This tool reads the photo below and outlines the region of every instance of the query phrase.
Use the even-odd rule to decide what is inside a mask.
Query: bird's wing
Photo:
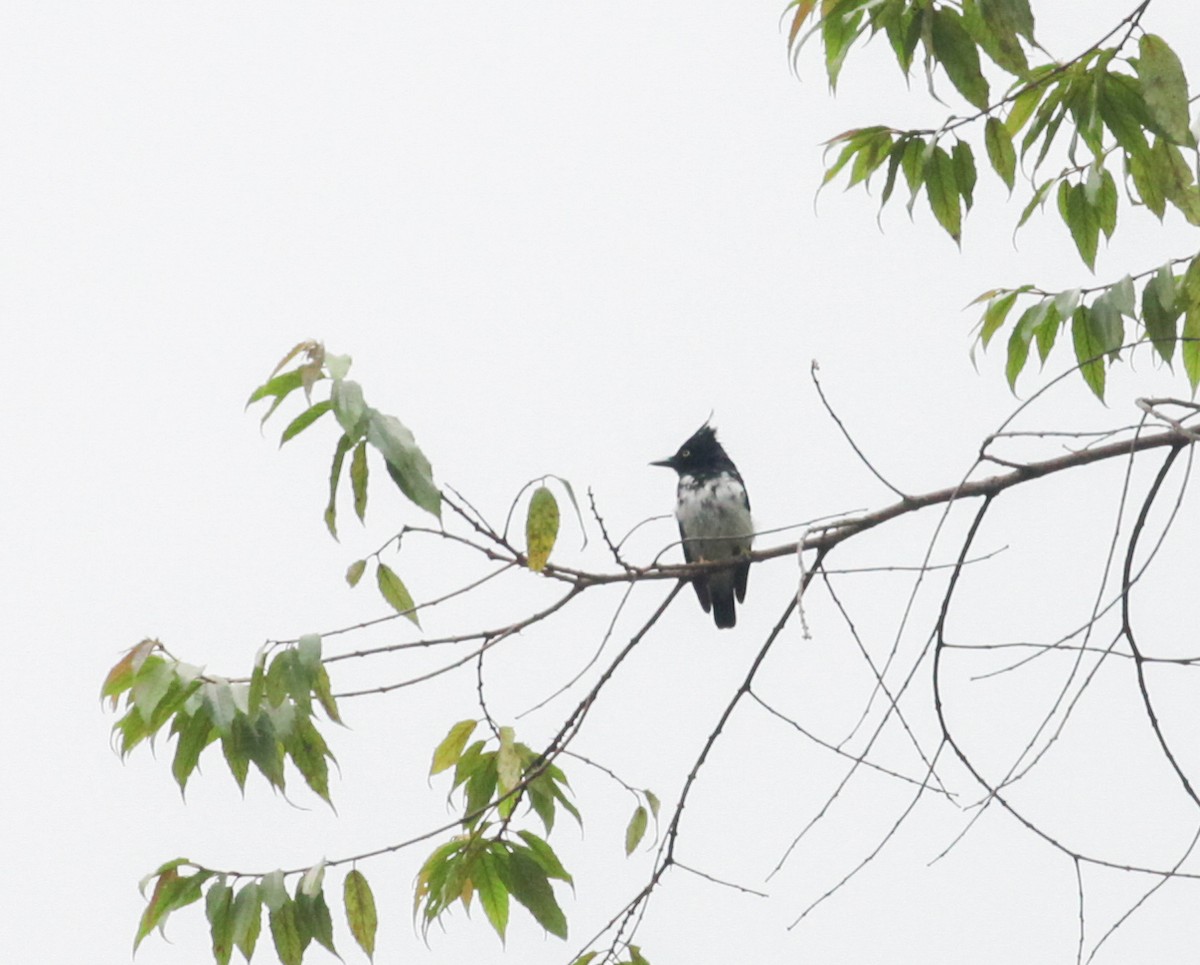
[[[711,604],[707,576],[702,575],[693,578],[692,583],[702,608],[706,613],[710,612]],[[695,554],[692,542],[687,538],[681,523],[679,529],[686,563],[696,562]]]
[[[735,569],[735,589],[738,602],[744,602],[747,585],[750,566],[749,561],[738,565]]]

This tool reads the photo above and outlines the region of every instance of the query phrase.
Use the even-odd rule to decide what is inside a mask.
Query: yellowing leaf
[[[644,836],[648,822],[648,812],[644,806],[638,805],[626,829],[625,838],[625,849],[626,855],[631,855]]]
[[[534,492],[529,505],[526,523],[526,531],[527,561],[529,569],[535,572],[543,572],[555,542],[559,526],[560,516],[557,502],[552,492],[546,486],[540,486]]]
[[[377,922],[376,908],[372,891],[364,875],[356,869],[352,869],[347,875],[344,882],[343,899],[348,923],[352,934],[369,959],[373,960]]]
[[[500,744],[497,759],[497,777],[500,794],[505,794],[512,790],[521,779],[521,768],[520,759],[514,743],[514,731],[512,727],[504,726],[499,729]]]
[[[467,742],[477,725],[477,721],[473,719],[466,719],[458,722],[452,726],[446,736],[439,744],[434,752],[430,772],[431,776],[448,769],[458,763]]]
[[[384,598],[397,612],[402,614],[419,627],[419,620],[415,611],[415,604],[405,585],[394,571],[385,564],[380,563],[377,570],[377,581],[379,589]]]
[[[1189,128],[1189,100],[1186,76],[1178,57],[1160,36],[1145,33],[1140,39],[1137,71],[1142,84],[1145,102],[1152,119],[1173,142],[1180,144],[1192,144],[1192,138]]]
[[[365,570],[367,561],[363,558],[352,563],[347,569],[345,576],[346,581],[350,587],[355,587],[360,580]]]

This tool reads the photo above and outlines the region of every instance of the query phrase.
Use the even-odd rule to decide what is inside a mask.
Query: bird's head
[[[715,428],[706,423],[691,436],[671,458],[650,462],[651,465],[671,468],[681,475],[686,474],[696,475],[733,468],[733,463],[717,439]]]

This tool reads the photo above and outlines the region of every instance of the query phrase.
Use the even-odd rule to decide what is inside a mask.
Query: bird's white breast
[[[752,542],[753,525],[743,486],[734,478],[725,474],[699,483],[693,476],[684,474],[679,480],[676,516],[686,538],[693,559],[716,560],[738,555],[748,549]]]

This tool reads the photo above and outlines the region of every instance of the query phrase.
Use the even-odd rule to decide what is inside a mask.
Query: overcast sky
[[[278,451],[279,419],[262,431],[243,401],[293,343],[313,337],[350,356],[369,402],[413,429],[437,474],[497,521],[526,480],[552,471],[593,492],[616,533],[673,508],[674,478],[646,463],[667,456],[710,414],[746,479],[761,529],[891,502],[823,412],[808,375],[815,358],[831,401],[880,471],[909,493],[954,484],[1013,406],[998,352],[971,367],[968,301],[987,288],[1033,281],[1050,288],[1093,284],[1052,211],[1010,239],[1019,208],[985,172],[960,253],[919,201],[911,223],[899,198],[877,226],[873,199],[833,185],[814,203],[824,139],[872,121],[935,127],[945,113],[915,82],[910,100],[883,43],[847,65],[837,99],[829,98],[815,46],[789,72],[780,2],[562,4],[9,2],[0,14],[0,314],[9,351],[0,568],[5,610],[3,946],[13,962],[126,962],[142,903],[135,882],[171,856],[232,868],[292,867],[400,840],[444,820],[444,786],[423,780],[430,750],[452,722],[477,713],[471,673],[393,695],[345,702],[348,730],[332,730],[337,816],[298,791],[292,807],[252,777],[243,801],[214,749],[182,803],[163,755],[141,748],[123,765],[107,746],[112,717],[97,707],[98,686],[123,649],[150,635],[214,673],[245,674],[262,640],[343,627],[387,612],[369,586],[348,590],[341,573],[418,514],[380,486],[364,529],[344,504],[341,544],[321,524],[334,431],[326,424]],[[883,858],[794,930],[785,926],[867,854],[910,800],[906,785],[862,776],[758,900],[678,873],[653,903],[640,940],[652,962],[1073,962],[1078,922],[1071,865],[995,811],[943,862],[927,867],[967,821],[955,808],[927,801]],[[796,581],[794,560],[756,567],[736,632],[718,634],[690,597],[680,599],[598,707],[578,748],[669,801]],[[970,640],[1052,636],[1090,609],[1115,515],[1123,466],[1014,498],[984,535],[982,550],[1011,549],[969,590]],[[680,860],[756,889],[844,772],[836,758],[745,706],[688,808]],[[1195,827],[1162,769],[1119,766],[1151,752],[1124,667],[1100,678],[1074,741],[1028,800],[1047,819],[1130,863],[1175,861]],[[570,769],[589,827],[555,835],[578,882],[566,947],[515,914],[508,950],[517,962],[562,962],[643,883],[651,856],[621,857],[621,831],[632,801],[580,765]],[[794,717],[836,741],[855,723],[870,680],[828,598],[812,603],[810,641],[794,626],[765,687]],[[597,594],[576,616],[522,638],[493,664],[494,712],[510,720],[571,676],[596,649],[618,596]],[[383,910],[377,961],[499,961],[502,948],[484,921],[454,914],[426,951],[410,927],[411,882],[425,849],[364,865]],[[1187,390],[1143,361],[1136,378],[1117,373],[1105,410],[1073,379],[1024,417],[1023,428],[1098,428],[1134,423],[1134,396]],[[1112,941],[1100,961],[1171,960],[1199,938],[1183,886],[1167,889]],[[1094,277],[1110,281],[1195,249],[1195,233],[1130,214]],[[1035,721],[1055,679],[1011,676],[961,707],[966,732],[984,737]],[[882,660],[895,638],[911,578],[896,574],[849,579],[844,589],[868,646]],[[1133,5],[1104,1],[1037,9],[1048,49],[1064,58],[1095,41]],[[547,597],[531,575],[471,606],[431,611],[425,629],[441,634],[479,628]],[[933,533],[934,518],[899,523],[847,552],[839,565],[917,564]],[[395,562],[418,600],[458,584],[473,567],[431,544],[412,544]],[[201,908],[186,909],[138,952],[143,965],[209,961]],[[1156,3],[1144,24],[1169,38],[1194,73],[1200,63],[1189,6]],[[1094,883],[1093,942],[1148,882]],[[334,689],[408,676],[398,659],[335,670]],[[608,565],[595,533],[586,551],[566,519],[560,558],[600,569]],[[660,519],[629,544],[646,561],[674,538],[674,523]],[[568,712],[564,701],[516,726],[535,747]],[[923,595],[903,644],[915,656],[930,628],[937,595]],[[660,585],[636,593],[616,632],[632,633],[662,595]],[[1181,578],[1160,584],[1164,609],[1195,593]],[[346,961],[358,960],[336,901],[336,935]],[[918,698],[909,712],[926,739],[933,719]],[[912,774],[912,755],[897,738],[886,751]],[[362,643],[412,638],[394,623]],[[1186,505],[1176,532],[1196,531]],[[1071,363],[1066,345],[1046,373]]]

